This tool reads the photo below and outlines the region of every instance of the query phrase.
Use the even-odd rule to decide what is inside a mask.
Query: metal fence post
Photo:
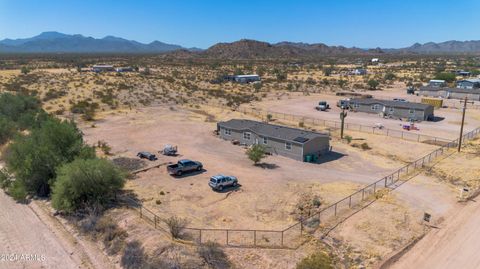
[[[199,233],[200,231],[199,236],[199,240],[201,244],[202,242],[202,229],[199,229]]]
[[[157,217],[158,216],[154,215],[154,224],[155,230],[157,227]]]
[[[281,247],[285,246],[284,245],[284,231],[281,231]]]
[[[334,210],[334,216],[338,215],[337,214],[337,203],[335,203]]]
[[[229,231],[227,228],[226,233],[226,244],[228,247],[229,243]]]
[[[142,218],[142,205],[140,208],[140,212],[139,210],[140,214],[140,218]]]
[[[349,208],[351,208],[352,196],[351,194],[349,197]]]
[[[256,230],[254,230],[254,246],[256,246]]]

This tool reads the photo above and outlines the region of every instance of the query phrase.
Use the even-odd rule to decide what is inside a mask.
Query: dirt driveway
[[[456,268],[469,269],[480,268],[480,255],[477,254],[480,247],[480,204],[476,201],[472,201],[464,207],[458,210],[443,223],[438,227],[434,228],[419,242],[411,249],[396,263],[389,268],[425,268],[452,269]]]
[[[16,203],[2,191],[0,192],[0,268],[57,268],[61,269],[80,268],[89,268],[82,265],[81,258],[76,255],[55,232],[51,231],[47,225],[43,222],[29,206]],[[28,261],[21,258],[21,255],[37,255],[37,259]],[[10,255],[6,257],[3,255]]]

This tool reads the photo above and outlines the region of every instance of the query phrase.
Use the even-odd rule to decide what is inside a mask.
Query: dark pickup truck
[[[169,165],[167,166],[167,170],[170,175],[175,175],[180,176],[184,173],[195,171],[200,171],[204,168],[203,167],[202,163],[185,159],[184,160],[180,160],[175,164]]]

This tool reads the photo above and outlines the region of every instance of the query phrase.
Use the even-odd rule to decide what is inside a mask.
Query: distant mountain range
[[[480,54],[480,41],[449,41],[438,43],[431,42],[423,44],[417,43],[407,48],[393,49],[383,49],[379,48],[373,49],[349,48],[341,46],[330,46],[320,43],[311,44],[305,43],[283,42],[273,44],[254,40],[243,39],[235,42],[227,43],[218,43],[205,50],[194,48],[186,48],[179,45],[171,44],[155,41],[147,44],[112,36],[108,36],[98,39],[77,34],[71,35],[55,32],[45,32],[32,38],[0,40],[0,53],[167,53],[174,57],[199,57],[229,59],[309,58],[330,55],[373,55],[386,53],[391,54],[399,53],[418,54]]]
[[[87,37],[78,34],[70,35],[57,32],[44,32],[39,35],[30,38],[20,39],[5,39],[0,41],[0,53],[160,53],[183,49],[187,49],[179,45],[169,44],[158,41],[154,41],[148,44],[145,44],[135,41],[112,36],[108,36],[98,39],[91,37]],[[187,50],[198,51],[195,47]]]

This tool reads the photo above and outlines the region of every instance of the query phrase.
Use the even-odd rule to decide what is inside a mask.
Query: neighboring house
[[[225,76],[224,79],[228,81],[232,81],[240,83],[247,83],[259,81],[261,80],[259,75],[254,74],[252,75],[233,75]]]
[[[432,97],[436,97],[448,99],[463,99],[466,97],[473,101],[480,101],[480,89],[449,88],[445,87],[420,87],[419,92],[418,90],[418,95]]]
[[[114,67],[112,65],[98,64],[100,65],[95,65],[92,67],[92,71],[95,72],[102,72],[115,71]]]
[[[356,68],[358,69],[355,69],[352,71],[351,72],[352,75],[365,75],[367,74],[367,70],[366,69],[362,69]]]
[[[454,73],[459,76],[462,76],[467,77],[471,75],[471,72],[462,70],[456,70]]]
[[[371,61],[371,63],[379,63],[379,58],[372,58]]]
[[[134,70],[134,68],[130,67],[119,67],[115,68],[115,71],[118,72],[133,72]]]
[[[447,86],[445,80],[430,80],[428,84],[428,86],[433,87],[443,87]]]
[[[466,79],[457,81],[456,85],[458,89],[459,88],[468,89],[473,89],[480,88],[480,79],[476,78],[474,79]]]
[[[434,106],[426,104],[409,102],[401,101],[385,100],[375,99],[350,99],[350,107],[352,111],[358,112],[362,112],[378,114],[384,117],[398,118],[418,121],[427,120],[434,120]]]
[[[300,161],[304,161],[307,155],[312,155],[319,156],[329,152],[330,148],[329,143],[329,135],[287,127],[249,120],[237,119],[217,123],[217,129],[220,137],[231,141],[236,140],[243,144],[250,145],[257,144],[264,145],[269,153],[285,156]]]

